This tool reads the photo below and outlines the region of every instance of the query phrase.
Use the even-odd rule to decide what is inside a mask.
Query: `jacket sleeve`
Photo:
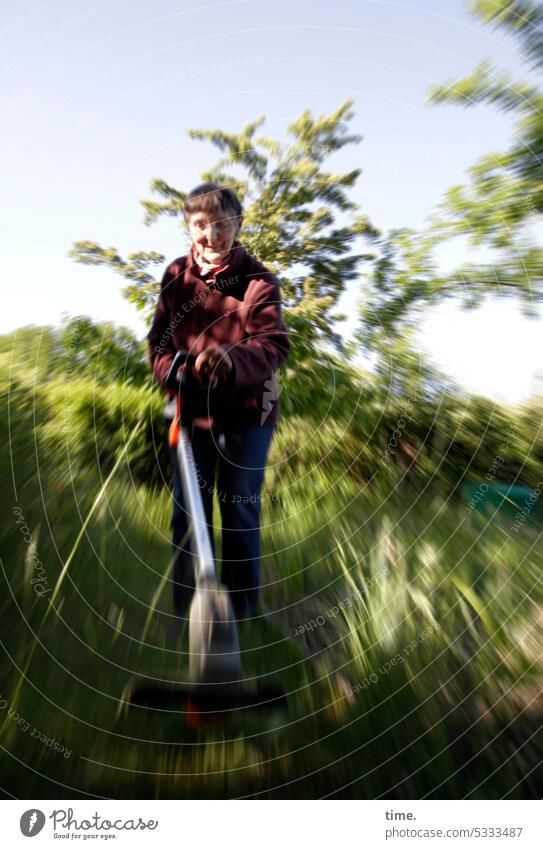
[[[287,359],[290,349],[289,338],[281,316],[281,304],[279,283],[274,277],[272,280],[260,279],[253,281],[251,285],[250,304],[245,330],[247,337],[239,344],[228,349],[233,365],[232,385],[241,387],[260,384],[269,379],[272,373],[278,369],[281,363]]]
[[[154,378],[165,388],[165,379],[172,364],[176,351],[173,339],[173,334],[175,327],[175,318],[172,314],[171,306],[173,293],[172,289],[175,278],[172,273],[172,269],[169,265],[162,278],[160,294],[150,330],[147,337],[149,347],[148,351],[150,364]]]

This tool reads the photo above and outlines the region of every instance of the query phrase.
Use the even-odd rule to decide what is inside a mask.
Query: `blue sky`
[[[117,247],[122,254],[136,249],[155,249],[171,259],[185,251],[185,242],[178,224],[170,219],[145,228],[139,200],[147,196],[150,178],[157,176],[188,190],[217,157],[211,145],[187,139],[188,128],[217,127],[234,132],[262,113],[268,117],[262,131],[284,139],[287,125],[307,107],[315,114],[329,113],[348,98],[354,98],[355,117],[350,125],[364,140],[330,160],[330,167],[364,169],[353,196],[381,229],[422,224],[442,195],[481,154],[506,146],[511,130],[510,118],[488,108],[429,107],[425,102],[428,84],[462,75],[487,56],[499,66],[526,76],[513,42],[475,20],[457,0],[407,2],[300,0],[212,2],[161,0],[92,0],[85,2],[24,0],[3,7],[0,16],[4,140],[2,225],[5,304],[0,321],[1,333],[26,323],[57,323],[63,313],[85,314],[126,324],[144,333],[134,308],[120,296],[121,280],[107,270],[77,266],[65,256],[73,240],[86,238]],[[435,311],[422,328],[421,342],[445,369],[476,390],[512,400],[529,392],[534,368],[543,368],[541,322],[525,322],[511,303],[496,303],[468,316],[448,305]],[[359,287],[351,286],[340,307],[352,312]]]

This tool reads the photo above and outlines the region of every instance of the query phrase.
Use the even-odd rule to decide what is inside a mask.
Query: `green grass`
[[[82,469],[57,435],[52,443],[43,410],[24,386],[10,385],[10,431],[3,420],[1,463],[3,504],[1,625],[3,657],[1,698],[2,786],[15,796],[27,798],[71,798],[75,796],[188,798],[256,796],[267,797],[460,798],[541,797],[541,724],[542,550],[536,535],[512,533],[503,519],[471,514],[458,499],[445,500],[435,486],[420,496],[405,484],[393,488],[377,475],[369,484],[346,474],[335,456],[333,434],[320,431],[311,438],[304,475],[285,458],[300,441],[300,422],[282,421],[267,473],[263,517],[262,597],[265,615],[241,627],[243,675],[280,678],[289,694],[289,718],[236,716],[228,725],[193,729],[178,715],[148,713],[128,716],[119,708],[125,686],[133,675],[176,680],[187,672],[187,645],[172,638],[171,584],[168,580],[170,497],[165,487],[149,488],[131,478],[131,465],[123,461],[97,503],[97,497],[113,464]],[[80,534],[80,540],[55,596],[54,609],[32,590],[33,560],[13,510],[21,509],[50,589],[55,586]],[[71,750],[67,759],[21,727],[26,723]],[[80,529],[94,504],[85,532]]]

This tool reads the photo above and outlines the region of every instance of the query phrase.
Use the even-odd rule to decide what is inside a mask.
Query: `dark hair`
[[[205,212],[212,215],[218,215],[225,213],[238,217],[242,215],[242,207],[240,202],[234,191],[228,188],[222,187],[214,183],[203,183],[194,188],[187,196],[184,205],[184,214],[186,222],[191,215],[197,212]]]

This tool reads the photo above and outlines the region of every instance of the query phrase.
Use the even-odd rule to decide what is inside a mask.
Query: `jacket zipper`
[[[203,302],[201,306],[204,311],[206,305],[209,294],[208,284],[204,280],[205,292]],[[201,330],[202,320],[201,314],[197,323],[197,328],[196,337],[199,338]],[[212,285],[214,285],[216,280],[215,274],[212,279]]]
[[[212,279],[211,284],[209,284],[204,280],[205,291],[202,306],[202,312],[205,308],[210,291],[208,286],[211,285],[215,285],[216,279],[216,275],[213,275]],[[217,426],[217,418],[213,414],[209,413],[208,418],[214,424],[212,425]],[[198,322],[197,335],[197,339],[200,334],[200,330],[202,323],[202,318],[201,316]],[[224,437],[221,433],[222,439],[224,442]]]

